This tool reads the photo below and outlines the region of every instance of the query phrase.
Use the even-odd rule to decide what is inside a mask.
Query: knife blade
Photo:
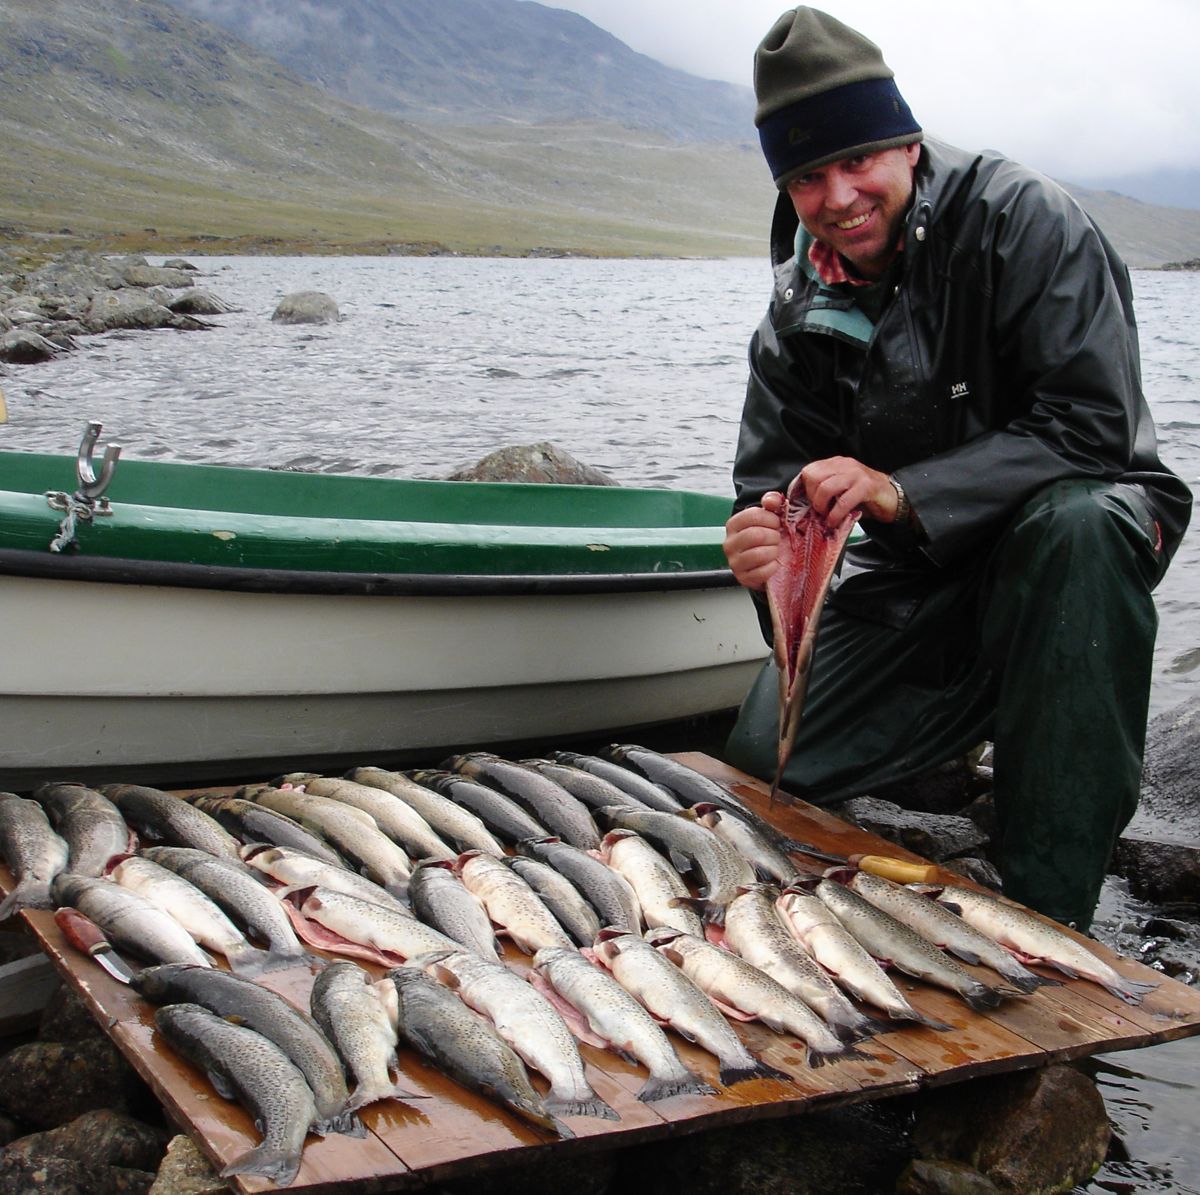
[[[129,985],[133,977],[133,973],[113,948],[97,925],[75,908],[63,907],[55,911],[54,921],[70,944],[93,959],[110,975],[119,982]]]

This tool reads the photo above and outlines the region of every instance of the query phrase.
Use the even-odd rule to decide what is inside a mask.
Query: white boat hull
[[[0,618],[7,643],[0,710],[0,786],[18,787],[40,777],[193,779],[238,774],[255,765],[362,764],[425,756],[440,749],[576,738],[709,714],[739,705],[766,653],[749,597],[737,587],[521,596],[368,596],[264,593],[0,575]]]

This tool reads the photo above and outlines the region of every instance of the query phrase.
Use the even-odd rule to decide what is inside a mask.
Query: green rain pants
[[[1045,488],[1023,506],[986,556],[930,582],[929,573],[849,577],[822,615],[808,696],[782,788],[814,804],[828,804],[888,783],[916,777],[990,739],[994,742],[994,796],[999,828],[996,842],[1005,894],[1064,923],[1088,928],[1116,839],[1134,812],[1139,794],[1157,617],[1151,592],[1166,567],[1157,526],[1139,486],[1070,479]],[[747,696],[727,745],[728,762],[766,780],[775,775],[779,687],[773,664],[767,664]],[[868,615],[873,579],[886,585],[890,623]]]

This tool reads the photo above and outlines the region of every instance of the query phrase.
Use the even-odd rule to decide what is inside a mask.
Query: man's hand
[[[779,515],[784,505],[784,494],[770,491],[763,497],[761,506],[747,508],[736,513],[726,522],[726,536],[723,546],[730,568],[741,585],[749,589],[761,591],[778,567],[778,556],[781,539],[781,521]]]
[[[817,512],[825,517],[832,527],[837,527],[857,508],[864,517],[888,524],[895,520],[899,502],[897,493],[887,474],[871,469],[853,458],[835,457],[812,462],[805,467],[801,475],[808,500]]]

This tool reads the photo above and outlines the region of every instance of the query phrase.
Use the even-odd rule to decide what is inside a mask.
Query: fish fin
[[[390,1087],[381,1089],[372,1089],[364,1087],[356,1090],[346,1107],[346,1112],[355,1112],[371,1103],[387,1099],[394,1099],[405,1102],[432,1098],[426,1094],[414,1092],[398,1083]]]
[[[1026,975],[1020,976],[1006,976],[1010,983],[1025,993],[1031,993],[1041,987],[1048,986],[1063,986],[1062,981],[1030,972]]]
[[[223,1074],[215,1070],[206,1070],[205,1074],[210,1084],[221,1098],[231,1101],[236,1101],[238,1097],[237,1090],[229,1079]]]
[[[969,949],[957,946],[942,944],[942,948],[969,965],[981,965],[981,960],[979,955],[975,952]]]
[[[549,1126],[556,1134],[560,1140],[571,1140],[575,1139],[576,1135],[572,1129],[556,1117],[548,1116]]]
[[[620,1120],[619,1114],[597,1095],[593,1092],[591,1098],[579,1100],[548,1098],[544,1101],[544,1105],[549,1113],[564,1116],[580,1116],[598,1118],[609,1120]]]
[[[1029,961],[1034,962],[1041,962],[1042,964],[1055,969],[1066,976],[1071,979],[1076,979],[1080,978],[1080,972],[1066,964],[1047,959],[1038,959],[1030,958]]]
[[[367,1130],[357,1115],[349,1107],[348,1103],[333,1116],[313,1126],[313,1131],[323,1135],[335,1133],[358,1138],[363,1138],[367,1136]]]
[[[253,1174],[266,1178],[281,1187],[290,1185],[299,1171],[301,1159],[300,1152],[291,1153],[263,1143],[231,1162],[220,1171],[220,1177],[225,1178],[241,1174]]]
[[[648,1103],[683,1094],[716,1095],[717,1091],[701,1079],[689,1073],[686,1077],[658,1077],[651,1075],[636,1096],[640,1101]]]
[[[714,903],[703,897],[673,897],[668,903],[671,907],[684,908],[690,908],[700,915],[704,923],[723,926],[725,917],[725,906]]]
[[[1101,983],[1106,991],[1130,1005],[1139,1005],[1147,993],[1154,990],[1160,985],[1156,983],[1135,981],[1123,978],[1123,982],[1118,984]]]
[[[792,1082],[791,1077],[761,1060],[757,1060],[750,1066],[736,1066],[722,1067],[719,1076],[722,1086],[729,1087],[742,1082],[760,1079],[769,1079],[785,1082]]]
[[[954,1030],[954,1026],[937,1020],[913,1009],[910,1016],[899,1015],[897,1019],[939,1031],[947,1031]]]
[[[240,977],[252,979],[269,971],[286,968],[293,965],[298,961],[295,955],[282,956],[248,945],[225,955],[230,970]]]
[[[961,996],[973,1010],[983,1012],[997,1008],[1006,993],[983,984],[979,984],[969,988]]]

